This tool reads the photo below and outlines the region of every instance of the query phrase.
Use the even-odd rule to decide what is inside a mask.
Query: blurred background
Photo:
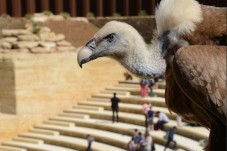
[[[47,11],[53,12],[54,14],[58,14],[64,12],[68,12],[72,17],[79,16],[97,16],[95,17],[102,16],[130,16],[145,15],[145,14],[149,15],[153,15],[155,11],[155,7],[161,0],[63,0],[7,0],[0,0],[0,14],[7,14],[14,17],[21,17],[27,15],[25,14]],[[198,0],[201,4],[208,5],[223,7],[227,5],[225,0]]]

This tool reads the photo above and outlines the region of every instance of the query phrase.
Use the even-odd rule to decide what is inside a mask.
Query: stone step
[[[29,138],[18,137],[11,139],[14,141],[18,141],[32,144],[42,144],[45,142],[43,140],[31,138]]]
[[[145,131],[145,128],[140,126],[124,123],[118,123],[112,124],[111,122],[104,120],[96,120],[94,119],[84,120],[72,118],[52,117],[54,118],[50,118],[50,120],[62,121],[66,121],[75,122],[76,124],[77,125],[81,127],[86,127],[90,128],[103,130],[110,131],[116,133],[118,133],[124,135],[133,136],[133,133],[134,129],[138,129],[144,131]],[[191,139],[189,138],[183,137],[179,135],[175,134],[175,138],[178,143],[178,148],[182,148],[183,149],[188,150],[190,146],[188,144],[193,145],[196,150],[202,150],[202,148],[203,147],[199,146],[199,142]],[[163,131],[150,131],[152,137],[155,141],[155,142],[159,143],[163,146],[165,145],[166,141],[164,138],[164,135],[167,134]]]
[[[166,107],[165,99],[161,97],[147,97],[143,98],[134,96],[118,96],[118,97],[122,103],[140,104],[141,105],[145,103],[146,102],[150,102],[153,106]],[[113,95],[103,94],[95,94],[97,95],[92,95],[92,98],[90,99],[97,98],[95,99],[105,100],[109,99],[110,100],[112,96]]]
[[[35,138],[42,139],[47,143],[51,145],[61,146],[63,147],[67,147],[76,150],[86,150],[87,144],[87,140],[85,139],[74,137],[60,135],[57,137],[43,134],[31,133],[32,132],[28,133],[20,134],[21,137]],[[112,151],[110,150],[119,151],[125,151],[125,150],[114,146],[101,143],[94,141],[92,144],[92,150],[97,151]],[[54,150],[57,151],[59,150]]]
[[[140,83],[140,81],[138,80],[131,80],[133,81],[127,80],[129,81],[120,81],[117,83],[122,84],[127,84],[130,85],[128,84],[135,85],[139,85]],[[165,81],[159,81],[158,83],[157,81],[158,88],[163,89],[165,89],[166,83]]]
[[[128,92],[132,95],[139,95],[140,97],[141,90],[140,86],[135,87],[134,85],[133,87],[122,85],[118,84],[120,85],[114,85],[116,86],[106,88],[106,90],[117,91]],[[153,93],[157,94],[156,95],[156,96],[161,97],[165,97],[165,89],[159,89],[155,88],[157,89],[153,89]],[[147,95],[148,96],[150,95],[150,91],[148,88]]]
[[[96,142],[98,142],[114,146],[127,150],[127,144],[130,139],[130,137],[129,136],[111,132],[109,131],[101,130],[90,128],[82,127],[78,126],[74,127],[67,127],[52,125],[44,124],[42,125],[36,126],[36,128],[43,129],[54,130],[58,131],[63,135],[75,137],[86,139],[87,135],[89,134],[93,136],[95,138]]]
[[[0,151],[28,151],[28,150],[23,148],[10,146],[0,146]]]
[[[153,89],[153,93],[158,97],[165,97],[165,90],[163,89]],[[140,92],[141,94],[140,90],[141,89],[137,90],[134,90],[130,91],[131,96],[132,95],[135,95],[140,96]],[[150,96],[150,90],[147,91],[147,96]]]
[[[49,124],[62,126],[69,127],[73,127],[76,125],[74,123],[68,122],[54,121],[44,121],[44,124]]]
[[[177,133],[180,135],[191,138],[192,139],[198,140],[203,139],[208,137],[209,133],[209,131],[202,127],[198,127],[200,128],[200,131],[197,131],[197,129],[193,129],[193,127],[184,126],[177,128]],[[127,123],[142,126],[144,125],[144,116],[142,115],[130,113],[119,112],[119,122]],[[89,114],[91,118],[106,120],[112,120],[112,112],[110,111],[104,111],[100,112],[90,111],[78,109],[67,109],[69,110],[64,110],[64,112],[69,113],[85,113]],[[168,120],[170,121],[166,124],[163,127],[165,131],[169,130],[171,127],[176,126],[176,122],[172,120]],[[159,120],[155,117],[154,120],[155,121]],[[183,121],[183,125],[187,125],[184,123]]]
[[[120,87],[131,88],[135,88],[140,89],[140,85],[138,84],[125,84],[122,83],[114,85],[114,87]]]
[[[115,90],[117,91],[109,90],[104,90],[99,93],[108,94],[112,94],[113,96],[113,92],[114,94],[115,92],[118,97],[118,94],[121,95],[129,96],[130,94],[130,92],[123,91],[119,91]]]
[[[130,84],[135,85],[133,84],[137,85],[140,84],[140,81],[138,80],[121,80],[117,82],[120,84]]]
[[[64,113],[60,113],[59,116],[64,117],[71,117],[84,119],[88,119],[91,117],[87,114],[78,114]]]
[[[73,108],[80,109],[84,109],[98,111],[102,111],[105,109],[103,107],[99,106],[92,106],[80,105],[77,105],[73,106]]]
[[[11,142],[6,142],[2,144],[6,146],[21,147],[28,149],[26,150],[35,151],[76,151],[76,150],[65,147],[61,147],[53,145],[45,144],[33,144],[25,142],[15,141],[9,141]]]
[[[29,132],[38,133],[52,136],[59,136],[60,133],[58,131],[48,130],[35,129],[31,129],[30,131],[29,129]]]
[[[134,113],[139,114],[143,114],[143,112],[142,105],[126,103],[121,103],[120,101],[119,106],[119,111],[121,112]],[[109,100],[106,100],[106,102],[102,101],[84,101],[78,102],[78,105],[82,105],[95,106],[99,106],[104,107],[105,110],[111,110],[111,104]],[[170,119],[174,119],[175,121],[176,117],[176,115],[173,111],[172,114],[171,114],[167,108],[161,107],[152,106],[152,110],[155,111],[160,111],[166,114]]]

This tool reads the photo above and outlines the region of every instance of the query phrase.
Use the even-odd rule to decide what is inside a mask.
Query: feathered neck
[[[161,49],[159,48],[159,44],[157,39],[155,37],[152,41],[151,45],[147,45],[144,41],[141,35],[140,35],[135,38],[135,39],[131,41],[131,44],[129,41],[129,46],[126,55],[122,58],[120,62],[124,66],[130,71],[136,75],[140,77],[147,78],[151,78],[164,74],[164,73],[166,69],[166,63],[161,54]]]

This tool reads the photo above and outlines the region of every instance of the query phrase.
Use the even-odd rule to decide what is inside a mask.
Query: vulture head
[[[166,64],[164,60],[161,55],[161,50],[155,40],[150,47],[146,45],[142,37],[135,28],[130,25],[123,22],[114,21],[110,21],[103,26],[93,37],[86,45],[79,50],[77,58],[80,68],[84,64],[90,61],[100,57],[108,56],[116,60],[125,67],[131,72],[140,77],[152,78],[160,75],[165,72]]]

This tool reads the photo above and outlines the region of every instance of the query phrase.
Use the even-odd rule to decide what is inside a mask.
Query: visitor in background
[[[136,145],[134,141],[134,137],[132,137],[130,141],[128,143],[128,151],[135,151],[135,147]]]
[[[133,137],[136,138],[137,137],[139,132],[138,129],[134,129],[134,132]]]
[[[148,88],[150,89],[150,94],[149,92],[150,96],[155,97],[156,95],[153,91],[154,88],[153,88],[155,84],[154,79],[150,79],[149,82]]]
[[[163,130],[163,125],[169,122],[169,119],[167,115],[166,114],[159,111],[157,111],[156,114],[158,116],[158,120],[154,127],[155,127],[155,130],[159,130],[159,129]]]
[[[170,143],[171,142],[175,143],[174,144],[174,150],[176,150],[176,144],[177,144],[175,140],[174,142],[174,138],[173,140],[176,128],[175,126],[173,127],[168,131],[166,136],[167,142],[165,146],[165,147],[164,151],[166,150]]]
[[[141,148],[141,143],[142,145],[144,141],[144,137],[142,133],[140,132],[139,132],[137,137],[135,139],[135,141],[134,139],[136,146],[135,144],[135,149],[138,150]]]
[[[154,115],[154,111],[152,111],[152,106],[150,106],[150,108],[147,113],[148,119],[148,126],[149,130],[153,130],[153,123],[154,125],[153,119]]]
[[[181,127],[183,124],[182,123],[182,119],[181,115],[178,115],[177,113],[176,117],[177,127]]]
[[[117,96],[116,98],[116,93],[113,93],[113,98],[112,96],[111,101],[112,115],[112,122],[114,123],[116,120],[118,123],[119,119],[118,114],[119,108],[118,104],[120,101],[120,100]]]
[[[94,138],[90,135],[88,133],[87,137],[88,145],[86,151],[91,151],[92,142],[94,141]]]
[[[140,84],[140,89],[141,97],[146,97],[147,91],[147,85],[148,87],[146,80],[145,79],[141,79]]]
[[[150,105],[148,101],[144,103],[142,107],[145,118],[145,119],[144,125],[146,129],[147,131],[148,123],[148,115],[147,114],[150,108]]]
[[[143,145],[143,151],[151,151],[152,147],[152,139],[149,133],[150,132],[146,130],[144,135],[145,137],[145,139]]]

